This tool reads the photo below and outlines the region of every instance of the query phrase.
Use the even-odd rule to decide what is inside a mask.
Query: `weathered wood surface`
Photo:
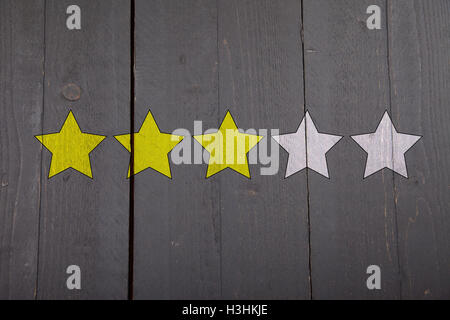
[[[304,16],[306,103],[319,131],[346,136],[327,154],[330,181],[310,171],[309,176],[311,228],[311,254],[313,299],[339,298],[343,299],[362,298],[372,299],[385,298],[399,298],[398,256],[397,252],[394,197],[393,192],[393,172],[384,170],[363,180],[367,154],[348,136],[375,131],[385,110],[389,110],[389,80],[387,56],[387,34],[385,22],[381,30],[369,30],[366,26],[366,10],[369,5],[376,4],[384,10],[386,1],[346,1],[320,0],[316,1],[304,1]],[[365,281],[367,267],[373,264],[380,266],[382,273],[382,290],[368,290]]]
[[[306,174],[303,172],[284,180],[287,156],[281,149],[280,174],[265,176],[260,174],[260,166],[250,166],[251,180],[229,170],[223,172],[211,178],[219,182],[222,244],[222,299],[309,299],[309,278]],[[300,123],[304,110],[303,101],[302,50],[300,33],[301,27],[301,1],[258,1],[219,1],[219,19],[218,23],[219,43],[219,116],[220,122],[229,108],[238,126],[243,129],[280,128],[284,133],[295,131]]]
[[[44,27],[44,0],[40,1],[0,1],[0,172],[0,299],[34,299],[36,291],[39,212],[41,183],[40,179],[41,157],[41,148],[33,135],[42,131],[43,95]]]
[[[401,297],[405,299],[450,299],[450,291],[450,136],[449,132],[450,114],[450,23],[448,19],[450,12],[450,3],[444,0],[436,1],[390,1],[388,5],[388,12],[392,97],[392,117],[400,132],[414,132],[423,136],[416,146],[407,153],[408,169],[411,175],[408,180],[395,176],[394,184],[399,233],[399,252],[401,272]]]
[[[135,13],[131,1],[0,0],[0,299],[127,299],[373,299],[450,298],[450,131],[450,59],[449,17],[450,4],[445,0],[244,0],[135,0]],[[130,156],[112,136],[129,133],[132,119],[137,132],[150,108],[162,133],[185,127],[194,135],[194,120],[201,120],[203,130],[218,127],[229,109],[240,129],[280,129],[281,134],[294,132],[308,109],[319,132],[345,136],[327,155],[330,180],[309,169],[284,179],[288,155],[281,147],[278,175],[260,175],[261,165],[250,165],[251,180],[228,169],[205,180],[207,165],[176,165],[171,162],[172,180],[149,168],[130,181],[126,177]],[[48,180],[51,155],[33,136],[59,131],[71,108],[83,132],[109,136],[90,155],[94,180],[70,169]],[[374,132],[385,110],[389,111],[397,131],[424,136],[406,155],[409,180],[385,169],[363,180],[367,155],[349,136]],[[66,7],[74,3],[82,8],[82,31],[69,31],[66,27]],[[73,264],[82,267],[82,291],[66,289],[66,267]],[[367,7],[374,4],[381,6],[382,30],[367,30]],[[382,290],[368,290],[366,268],[373,264],[381,266]],[[81,99],[68,102],[60,92],[70,82],[81,87]],[[131,53],[136,56],[134,97],[130,99]],[[129,234],[130,208],[134,208],[134,234]],[[130,189],[134,200],[130,207]]]
[[[68,1],[46,0],[45,75],[43,133],[50,133],[59,131],[71,108],[83,132],[109,136],[90,155],[93,180],[71,169],[48,180],[51,153],[46,150],[42,153],[42,182],[40,216],[39,271],[37,299],[63,299],[88,298],[127,299],[128,259],[129,183],[126,177],[129,154],[111,137],[119,132],[128,132],[130,127],[130,6],[128,1],[76,1],[82,9],[82,30],[70,31],[66,28],[66,8],[73,3]],[[82,278],[82,290],[67,290],[66,285],[66,268],[70,265],[80,265]],[[81,98],[77,101],[67,101],[61,93],[62,88],[72,82],[81,88]]]
[[[206,166],[172,166],[173,181],[150,170],[135,177],[135,242],[134,285],[136,298],[309,298],[306,184],[304,174],[286,182],[282,177],[260,176],[255,165],[252,181],[228,170],[205,181]],[[218,127],[229,108],[240,128],[278,128],[287,123],[293,128],[297,126],[303,111],[302,60],[297,57],[301,49],[299,31],[301,24],[299,2],[289,2],[295,9],[268,1],[261,3],[252,1],[243,6],[238,2],[220,3],[217,8],[213,2],[198,1],[188,4],[177,1],[138,1],[136,11],[136,132],[150,106],[163,132],[167,128],[186,128],[193,131],[193,120],[202,120],[204,130]],[[261,30],[257,29],[266,19],[274,23]],[[272,108],[273,104],[279,105],[282,115]],[[276,82],[283,77],[287,77],[286,84]],[[291,113],[298,114],[297,118],[284,116]],[[288,32],[290,39],[284,39],[283,32]],[[260,34],[259,42],[251,40]],[[259,62],[267,61],[265,69]],[[286,165],[284,157],[281,167]]]
[[[220,298],[220,242],[221,244],[218,182],[212,179],[205,180],[206,165],[171,165],[172,180],[149,168],[135,176],[135,185],[134,292],[135,299],[208,299]],[[217,11],[215,1],[204,0],[192,1],[162,0],[153,1],[137,0],[136,5],[136,86],[135,131],[138,131],[150,108],[161,131],[170,133],[177,128],[186,128],[193,134],[195,120],[202,120],[204,130],[217,127],[218,111],[217,18]]]

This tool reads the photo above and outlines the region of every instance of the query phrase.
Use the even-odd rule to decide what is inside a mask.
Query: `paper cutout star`
[[[168,158],[168,153],[180,142],[184,139],[184,137],[165,133],[161,133],[151,112],[149,111],[138,133],[134,133],[134,152],[133,175],[135,175],[149,168],[153,169],[158,172],[172,179],[170,166]],[[131,153],[131,134],[117,135],[115,138]],[[128,172],[128,179],[131,175],[131,163]]]
[[[35,136],[52,154],[50,169],[49,174],[49,179],[67,169],[71,168],[91,178],[93,177],[91,167],[89,155],[106,137],[82,132],[71,110],[70,111],[59,133],[57,133]]]
[[[374,133],[352,136],[352,139],[359,144],[361,148],[368,153],[364,177],[365,178],[385,168],[387,168],[407,178],[408,178],[405,156],[405,153],[422,137],[420,136],[398,133],[391,120],[387,111],[386,111],[376,130]]]
[[[228,111],[219,129],[216,133],[196,136],[194,136],[195,140],[199,142],[210,154],[206,178],[208,178],[217,173],[227,168],[229,168],[245,176],[245,177],[250,178],[249,168],[247,158],[247,153],[264,137],[250,134],[246,134],[239,132],[231,113]]]
[[[329,175],[326,158],[326,153],[343,137],[341,136],[319,133],[308,111],[306,114],[301,123],[296,133],[273,136],[272,138],[280,144],[289,154],[288,162],[285,176],[286,178],[306,168],[309,168],[326,177],[329,178]]]

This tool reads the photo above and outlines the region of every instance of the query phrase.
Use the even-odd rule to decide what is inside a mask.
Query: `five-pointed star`
[[[408,178],[406,163],[404,154],[421,138],[420,136],[398,133],[391,120],[387,111],[384,114],[382,119],[374,133],[352,136],[352,139],[356,141],[368,154],[364,178],[365,178],[385,168],[388,168],[407,178]]]
[[[310,116],[309,112],[307,112],[301,123],[296,133],[274,136],[273,137],[289,154],[288,162],[285,176],[286,178],[306,168],[309,168],[326,177],[329,178],[328,167],[327,168],[326,153],[343,137],[341,136],[319,133],[313,121]]]
[[[264,137],[239,132],[238,129],[230,112],[228,111],[217,133],[194,136],[194,137],[210,154],[206,179],[217,173],[227,168],[229,168],[249,178],[250,178],[249,168],[247,158],[247,153]]]
[[[161,133],[155,121],[151,111],[149,111],[138,133],[133,133],[134,141],[134,152],[133,175],[137,174],[149,168],[151,168],[160,173],[170,178],[171,178],[171,171],[168,157],[168,153],[185,137],[165,133]],[[131,153],[131,134],[127,134],[116,136],[114,137]],[[128,179],[131,175],[131,164],[128,171]]]
[[[92,174],[89,155],[91,151],[95,149],[106,137],[104,136],[85,133],[81,132],[80,128],[71,110],[70,111],[59,133],[48,134],[36,136],[36,137],[52,154],[51,167],[50,165],[49,178],[50,178],[67,169],[71,168],[91,178],[92,178]]]

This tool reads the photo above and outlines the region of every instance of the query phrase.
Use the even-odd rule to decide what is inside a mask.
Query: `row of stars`
[[[93,177],[89,155],[107,136],[92,134],[82,132],[71,110],[60,131],[56,133],[35,136],[51,152],[52,156],[49,174],[49,178],[71,168],[91,178]],[[193,137],[210,153],[206,177],[208,178],[227,168],[231,169],[250,179],[247,155],[250,150],[260,142],[263,136],[248,134],[239,132],[231,113],[228,111],[217,132]],[[287,167],[285,176],[288,177],[306,168],[313,170],[322,175],[329,178],[326,156],[327,152],[341,140],[343,136],[320,133],[307,111],[296,132],[271,137],[289,154]],[[406,165],[405,154],[421,137],[416,135],[405,134],[397,132],[386,110],[374,133],[352,136],[353,140],[368,154],[364,177],[365,178],[385,168],[390,169],[404,177],[408,177]],[[172,178],[168,155],[176,145],[182,141],[185,137],[161,132],[150,110],[137,134],[133,133],[134,158],[133,167],[128,169],[128,177],[150,168],[170,178]],[[114,136],[116,140],[131,153],[132,149],[131,142],[131,134]],[[227,145],[226,141],[234,141],[233,145]],[[231,139],[222,137],[232,134]],[[226,156],[232,154],[232,161]],[[244,148],[235,148],[239,144]]]

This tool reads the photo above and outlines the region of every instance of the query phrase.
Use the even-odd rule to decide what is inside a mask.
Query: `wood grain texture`
[[[450,299],[450,281],[450,107],[450,2],[439,0],[136,0],[135,25],[135,97],[130,97],[132,17],[130,1],[1,0],[0,13],[0,299],[127,299],[130,236],[133,236],[133,298],[139,299]],[[326,154],[330,180],[308,169],[284,179],[288,154],[281,148],[278,174],[261,176],[262,165],[250,165],[251,180],[228,169],[205,180],[207,165],[171,165],[172,180],[150,169],[134,177],[134,234],[129,235],[130,180],[126,179],[130,155],[112,136],[130,133],[131,119],[137,132],[150,108],[162,133],[183,127],[194,134],[194,120],[202,120],[202,131],[218,127],[229,109],[240,129],[280,129],[280,134],[295,132],[307,109],[320,132],[346,136]],[[33,136],[59,131],[70,109],[84,132],[109,136],[90,155],[94,180],[70,169],[48,180],[52,155]],[[349,136],[373,132],[387,109],[398,132],[424,136],[406,155],[409,179],[385,169],[363,180],[367,155]],[[74,3],[81,7],[81,31],[69,31],[66,27],[66,8]],[[81,266],[81,291],[68,291],[66,268],[73,264]],[[366,268],[373,264],[381,266],[382,290],[368,290]],[[381,7],[382,30],[368,30],[366,8],[375,4]],[[66,100],[63,90],[69,83],[81,87],[81,99]],[[130,113],[130,98],[135,98],[135,114]],[[191,139],[193,150],[202,148]]]
[[[402,299],[450,299],[450,216],[450,136],[449,132],[450,114],[450,24],[448,20],[450,12],[450,3],[444,0],[436,1],[402,1],[388,1],[388,15],[392,93],[392,116],[398,131],[424,136],[406,155],[409,180],[395,175],[395,195],[398,218],[402,289]]]
[[[393,186],[393,172],[385,169],[363,180],[366,154],[349,136],[374,132],[385,110],[390,108],[387,51],[387,34],[385,23],[381,30],[369,30],[366,26],[366,8],[375,3],[385,10],[385,1],[362,1],[304,0],[306,104],[320,132],[346,135],[327,155],[330,181],[312,172],[309,173],[312,261],[312,286],[314,299],[374,299],[399,298],[400,294]],[[366,286],[366,268],[373,264],[380,266],[382,271],[381,290],[368,290]]]
[[[171,160],[172,180],[149,168],[135,177],[135,225],[134,298],[139,299],[214,299],[220,297],[220,232],[218,183],[213,180],[205,180],[207,165],[174,165]],[[203,130],[216,127],[218,118],[217,13],[215,1],[205,0],[184,1],[170,0],[137,0],[136,5],[136,84],[135,131],[138,131],[150,107],[161,131],[170,133],[177,128],[186,128],[193,134],[194,119],[203,121]]]
[[[262,176],[259,171],[261,166],[250,166],[250,172],[252,176],[250,180],[228,169],[210,178],[220,184],[220,207],[222,243],[222,299],[309,299],[309,284],[306,174],[302,172],[289,179],[284,179],[287,156],[282,150],[279,175]],[[279,1],[219,1],[219,63],[220,95],[219,122],[225,117],[226,110],[230,109],[239,129],[281,128],[282,133],[296,131],[303,115],[303,98],[301,28],[301,2],[293,0]]]
[[[45,67],[45,98],[43,132],[50,133],[59,131],[71,108],[83,132],[109,136],[90,155],[93,180],[71,169],[65,171],[49,180],[48,176],[51,156],[47,149],[43,154],[42,183],[40,223],[39,268],[38,299],[127,299],[129,192],[129,183],[126,177],[126,167],[130,157],[112,137],[119,132],[127,132],[130,128],[130,5],[128,1],[95,1],[81,0],[76,3],[81,8],[82,30],[70,31],[66,28],[66,8],[73,2],[46,0]],[[81,267],[81,290],[69,291],[66,287],[66,268],[73,264]],[[72,82],[81,88],[81,98],[74,102],[66,101],[61,92],[62,88]]]
[[[32,133],[39,134],[42,130],[43,92],[44,28],[44,1],[0,1],[0,170],[0,299],[34,299],[36,290],[38,239],[39,206],[41,155],[41,148],[34,138]]]

